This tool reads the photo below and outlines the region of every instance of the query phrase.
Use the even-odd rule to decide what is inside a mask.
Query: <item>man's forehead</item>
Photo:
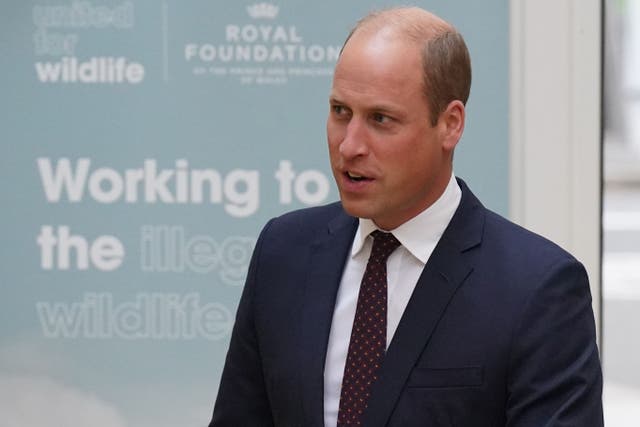
[[[351,108],[401,113],[406,112],[406,103],[419,93],[422,97],[422,82],[419,75],[408,77],[391,73],[384,76],[376,75],[369,73],[361,73],[356,71],[347,73],[339,73],[335,75],[329,97],[330,103],[346,105]]]
[[[454,30],[453,26],[441,18],[423,9],[415,7],[400,7],[372,13],[359,22],[351,35],[350,39],[357,35],[374,34],[386,34],[395,36],[403,39],[408,42],[413,42],[421,44],[443,32]]]
[[[373,50],[383,47],[390,44],[414,45],[416,43],[399,29],[392,26],[376,27],[366,26],[353,33],[349,40],[345,45],[341,55],[341,57],[347,52],[355,48],[360,49],[367,48]]]
[[[420,78],[422,73],[422,57],[420,48],[414,43],[409,43],[393,34],[377,32],[373,34],[358,34],[346,45],[336,65],[334,79],[346,79],[354,81],[367,80],[382,80],[389,81],[407,79]]]

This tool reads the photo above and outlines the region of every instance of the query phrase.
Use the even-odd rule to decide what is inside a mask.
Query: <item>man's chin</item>
[[[343,208],[348,214],[355,217],[362,218],[371,219],[373,215],[370,204],[362,201],[355,201],[347,199],[343,197],[341,200]]]

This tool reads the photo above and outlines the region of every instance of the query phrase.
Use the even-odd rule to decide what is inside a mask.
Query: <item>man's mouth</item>
[[[348,171],[347,170],[346,174],[348,178],[352,181],[357,182],[368,180],[372,179],[356,173],[355,173]]]

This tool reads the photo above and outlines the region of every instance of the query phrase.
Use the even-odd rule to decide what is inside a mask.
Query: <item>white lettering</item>
[[[111,271],[117,269],[121,264],[124,258],[124,248],[121,242],[116,237],[105,235],[97,238],[91,246],[90,253],[91,262],[100,270],[105,271]]]
[[[216,169],[190,169],[187,159],[176,159],[174,169],[159,169],[155,159],[144,159],[142,168],[130,169],[120,171],[110,168],[99,168],[90,171],[91,159],[85,158],[78,159],[74,166],[68,158],[58,159],[54,167],[50,158],[38,158],[37,163],[46,200],[51,203],[58,203],[64,200],[74,203],[83,201],[85,194],[96,202],[107,204],[122,201],[129,203],[159,203],[200,204],[206,201],[212,204],[223,203],[225,211],[232,216],[245,217],[255,213],[259,205],[259,172],[254,170],[233,169],[223,178]]]
[[[157,172],[157,168],[155,160],[144,160],[145,184],[145,200],[150,203],[155,203],[159,197],[162,202],[167,203],[173,203],[173,198],[170,192],[166,186],[168,180],[172,178],[175,172],[168,170],[162,170],[158,176]]]
[[[191,199],[193,203],[202,203],[204,195],[204,184],[209,183],[209,199],[211,203],[219,203],[222,199],[222,193],[221,189],[222,187],[220,175],[217,171],[210,169],[204,170],[192,170],[191,195]]]
[[[139,84],[144,79],[145,71],[144,66],[137,62],[129,62],[128,58],[120,57],[116,58],[112,57],[93,57],[83,62],[78,61],[78,58],[73,56],[64,56],[57,62],[36,62],[35,67],[38,80],[43,83],[106,83],[110,84],[117,83]]]
[[[186,45],[184,50],[185,60],[189,61],[190,60],[198,53],[198,45],[192,43]]]
[[[242,40],[243,40],[250,43],[255,42],[258,38],[259,33],[256,27],[252,25],[246,25],[241,28],[241,34]]]
[[[221,242],[206,234],[188,235],[183,226],[151,225],[145,225],[141,228],[140,243],[140,262],[141,270],[145,272],[182,272],[189,271],[202,274],[207,274],[215,271],[224,283],[233,286],[241,286],[244,282],[252,251],[255,244],[255,239],[241,236],[235,236],[227,237]]]
[[[90,159],[86,158],[79,159],[76,164],[75,172],[72,172],[70,162],[68,158],[62,158],[57,161],[55,172],[53,172],[50,159],[46,158],[38,158],[37,162],[43,187],[47,200],[52,203],[59,202],[63,187],[70,202],[77,202],[82,200],[86,180],[90,164]]]
[[[239,40],[240,29],[239,26],[235,25],[227,25],[226,28],[226,40],[230,42],[238,42]]]
[[[144,177],[144,171],[141,169],[130,169],[125,171],[125,177],[126,189],[125,198],[126,202],[131,203],[135,203],[138,199],[138,184],[143,181]]]
[[[292,183],[295,177],[291,162],[286,160],[281,160],[279,166],[279,167],[275,174],[275,176],[279,183],[279,200],[281,204],[290,204],[292,201]]]
[[[33,7],[33,21],[36,26],[44,28],[48,27],[63,28],[90,28],[92,27],[102,29],[110,26],[120,29],[133,27],[134,23],[134,5],[131,1],[124,2],[120,5],[111,8],[103,5],[95,6],[87,1],[73,1],[70,6],[64,6],[58,5],[48,6],[39,5]]]
[[[115,170],[108,168],[101,168],[94,171],[89,179],[89,192],[94,199],[102,203],[113,203],[121,197],[124,185],[122,177]],[[108,189],[104,189],[104,183],[107,182]]]
[[[291,162],[287,160],[282,160],[279,165],[279,169],[276,171],[275,176],[279,183],[279,199],[281,204],[290,204],[292,201],[292,193],[301,202],[308,205],[314,205],[324,202],[329,195],[330,187],[329,181],[324,174],[316,170],[307,170],[296,175]],[[316,187],[313,191],[309,189],[309,186]]]
[[[83,299],[69,303],[61,302],[37,302],[36,307],[43,334],[46,338],[85,339],[160,339],[169,340],[202,338],[212,340],[222,339],[229,333],[233,324],[233,315],[223,304],[212,302],[203,303],[198,293],[179,294],[175,293],[138,293],[134,299],[116,302],[111,293],[85,293]]]
[[[85,237],[78,235],[72,235],[68,226],[64,225],[58,226],[55,233],[52,226],[44,225],[41,230],[35,242],[40,246],[41,258],[41,268],[45,270],[67,270],[71,269],[71,253],[75,252],[75,270],[87,270],[91,266],[103,271],[113,271],[120,266],[124,258],[124,248],[121,242],[113,236],[100,236],[90,244]]]
[[[295,182],[295,193],[297,198],[303,203],[309,205],[313,205],[321,203],[326,200],[329,193],[330,187],[328,179],[320,172],[316,170],[307,170],[301,173],[300,173]],[[308,187],[310,184],[315,187],[315,192],[310,191]]]
[[[185,57],[186,61],[219,62],[225,63],[232,62],[263,62],[267,61],[274,62],[291,62],[336,63],[341,48],[337,46],[330,46],[312,45],[308,47],[300,44],[265,44],[261,39],[261,43],[241,44],[224,44],[216,45],[208,43],[202,44],[185,44]],[[58,70],[44,67],[40,72],[45,79],[49,74],[53,74]],[[262,37],[255,38],[262,39]]]
[[[226,198],[232,202],[232,204],[225,205],[226,212],[235,217],[246,217],[251,215],[257,211],[259,200],[259,176],[257,171],[251,171],[238,169],[230,172],[227,176],[224,183],[224,193]],[[238,189],[238,184],[244,187],[244,192]]]

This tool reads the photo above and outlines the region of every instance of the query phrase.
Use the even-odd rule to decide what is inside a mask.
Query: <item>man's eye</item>
[[[391,119],[389,117],[383,114],[379,113],[375,113],[372,115],[372,119],[376,122],[382,124],[387,122]]]
[[[331,107],[335,115],[341,115],[345,113],[345,109],[343,106],[339,105],[333,105]]]

